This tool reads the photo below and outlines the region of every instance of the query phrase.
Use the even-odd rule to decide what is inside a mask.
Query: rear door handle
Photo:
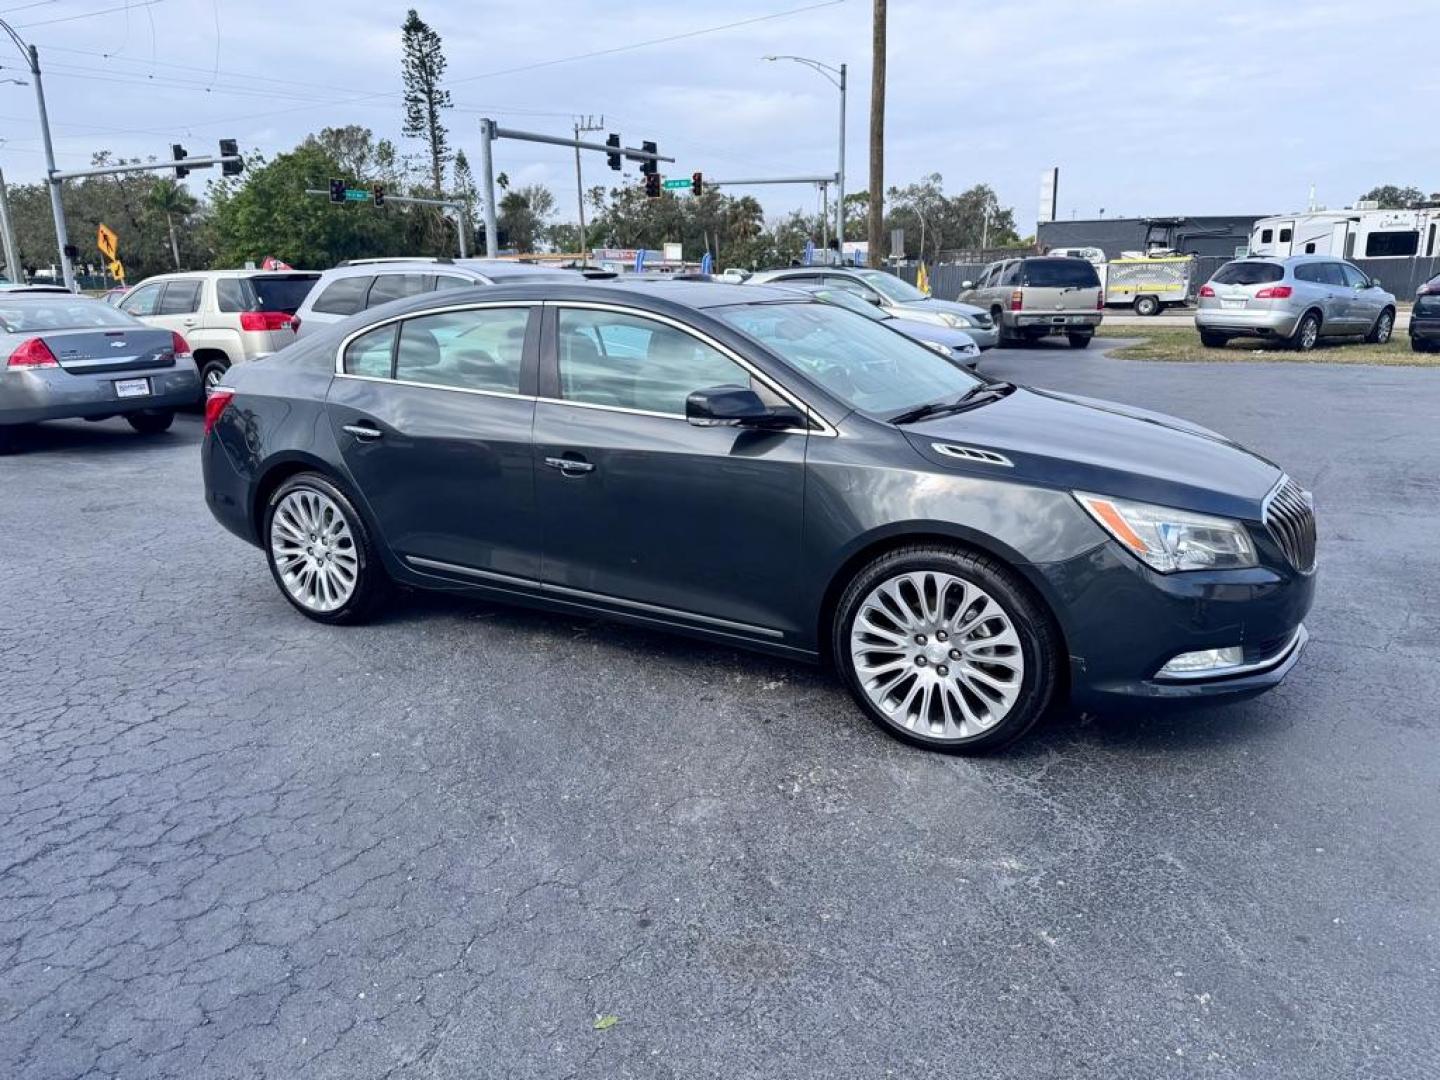
[[[383,436],[383,432],[372,426],[360,424],[347,424],[343,426],[343,430],[359,439],[368,441],[378,439]]]
[[[544,459],[545,465],[558,470],[565,476],[579,476],[593,471],[595,467],[593,463],[571,458],[555,457],[548,457]]]

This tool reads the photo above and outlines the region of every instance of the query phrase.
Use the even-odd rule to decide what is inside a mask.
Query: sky
[[[988,182],[1025,232],[1033,230],[1043,172],[1059,166],[1059,217],[1284,212],[1316,203],[1338,208],[1382,182],[1440,191],[1440,144],[1419,106],[1440,91],[1431,0],[1394,0],[1378,5],[1299,0],[1286,4],[1172,4],[1151,0],[890,0],[885,183],[899,186],[938,172],[951,192]],[[838,91],[817,73],[796,63],[763,61],[765,54],[798,54],[850,69],[847,190],[868,186],[870,0],[592,0],[418,0],[420,15],[443,37],[454,109],[447,117],[452,139],[477,164],[479,117],[524,130],[567,135],[576,116],[599,116],[631,146],[651,138],[678,160],[664,171],[683,177],[698,169],[713,178],[831,173],[837,157]],[[0,0],[0,16],[39,48],[60,169],[85,167],[94,151],[163,158],[174,140],[198,157],[225,136],[272,156],[325,126],[360,123],[416,154],[421,144],[400,137],[400,29],[406,7],[363,0]],[[43,161],[32,88],[4,81],[29,77],[18,54],[0,37],[0,166],[11,184],[40,178]],[[517,183],[542,182],[557,192],[562,217],[574,217],[574,159],[569,150],[501,140],[495,164]],[[813,187],[752,188],[771,215],[819,205]],[[586,159],[586,186],[619,178],[593,154]]]

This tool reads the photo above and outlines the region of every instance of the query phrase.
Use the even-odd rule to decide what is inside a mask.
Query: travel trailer
[[[1354,209],[1314,211],[1264,218],[1256,222],[1252,231],[1249,249],[1251,255],[1280,257],[1305,254],[1319,254],[1351,259],[1430,257],[1440,254],[1440,207],[1410,210],[1381,210],[1362,202]]]

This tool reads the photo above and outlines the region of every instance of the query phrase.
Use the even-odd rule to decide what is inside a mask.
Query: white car
[[[318,272],[221,270],[172,273],[149,278],[129,290],[116,306],[147,324],[182,334],[189,343],[207,394],[219,384],[229,367],[270,355],[294,341],[293,316],[320,276]]]

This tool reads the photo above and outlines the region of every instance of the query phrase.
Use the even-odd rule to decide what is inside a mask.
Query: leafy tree
[[[394,146],[388,139],[376,141],[372,129],[354,124],[336,128],[326,127],[320,133],[307,136],[302,145],[315,146],[332,157],[339,165],[339,175],[363,184],[378,183],[396,183],[402,179]]]
[[[447,130],[441,119],[442,111],[451,107],[450,93],[440,85],[447,65],[440,36],[419,17],[416,9],[410,9],[402,29],[402,67],[404,118],[402,130],[405,136],[423,139],[427,147],[434,197],[442,197],[445,168],[451,156]]]
[[[1408,209],[1424,201],[1426,197],[1421,190],[1412,186],[1402,187],[1394,185],[1382,185],[1374,188],[1361,197],[1362,200],[1376,200],[1380,209]]]
[[[538,240],[544,238],[546,221],[555,214],[555,196],[544,185],[532,184],[507,192],[499,202],[496,228],[508,235],[510,245],[525,253],[534,252]]]
[[[176,230],[176,218],[182,222],[198,209],[198,201],[173,178],[160,178],[152,180],[152,186],[147,197],[147,207],[165,218],[171,251],[175,269],[180,270],[182,265]]]

